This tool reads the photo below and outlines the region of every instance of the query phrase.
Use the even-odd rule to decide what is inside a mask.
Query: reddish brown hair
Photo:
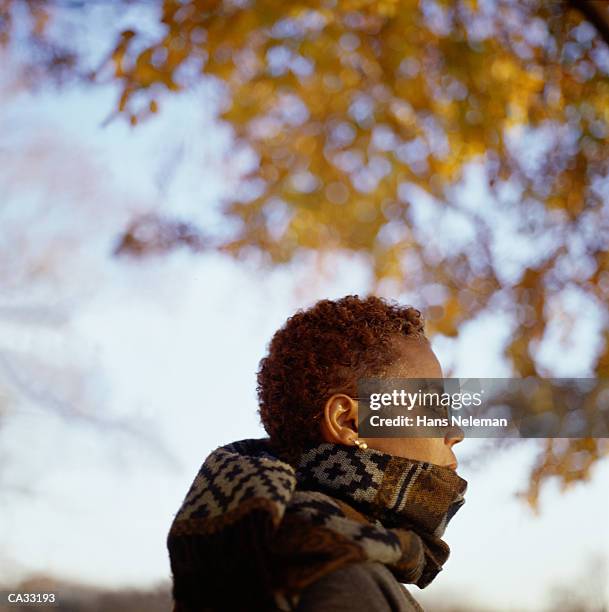
[[[261,360],[257,377],[257,388],[261,420],[277,453],[288,460],[294,460],[307,445],[321,441],[318,419],[328,398],[335,393],[344,393],[353,397],[357,396],[357,380],[363,377],[378,375],[398,358],[395,339],[401,336],[424,336],[424,323],[420,311],[410,306],[402,306],[374,296],[361,298],[355,294],[336,300],[321,300],[309,309],[296,312],[273,337],[269,346],[268,355]]]

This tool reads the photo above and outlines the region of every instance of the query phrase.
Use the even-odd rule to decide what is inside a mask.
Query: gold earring
[[[368,447],[367,443],[365,441],[361,441],[358,439],[354,439],[354,444],[357,445],[360,450],[366,450]]]

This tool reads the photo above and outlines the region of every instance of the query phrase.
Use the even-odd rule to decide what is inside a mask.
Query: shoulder
[[[297,612],[320,611],[347,612],[424,612],[421,607],[403,585],[400,584],[386,566],[378,562],[367,561],[349,564],[330,573],[317,581],[302,591]]]

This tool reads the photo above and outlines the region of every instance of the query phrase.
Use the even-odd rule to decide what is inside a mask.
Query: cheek
[[[382,439],[367,439],[369,446],[395,456],[399,456],[409,458],[415,460],[439,464],[446,464],[446,448],[443,438],[384,438]]]
[[[444,440],[441,438],[418,438],[410,440],[406,440],[406,444],[410,446],[410,451],[415,452],[417,456],[416,458],[422,461],[426,461],[437,464],[442,463],[445,456],[445,449]]]
[[[399,456],[419,461],[423,461],[439,465],[446,465],[450,457],[449,449],[446,445],[443,438],[368,438],[366,441],[370,447],[394,456]]]
[[[432,461],[434,463],[441,464],[445,464],[445,459],[447,455],[447,447],[445,443],[443,438],[433,438],[428,440],[430,444],[430,452],[433,456]]]

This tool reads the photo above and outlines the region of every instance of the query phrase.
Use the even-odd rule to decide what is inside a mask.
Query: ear
[[[357,438],[358,420],[357,403],[352,398],[345,394],[341,393],[332,395],[325,403],[321,421],[321,431],[323,439],[327,442],[349,445],[353,445],[353,440]]]

